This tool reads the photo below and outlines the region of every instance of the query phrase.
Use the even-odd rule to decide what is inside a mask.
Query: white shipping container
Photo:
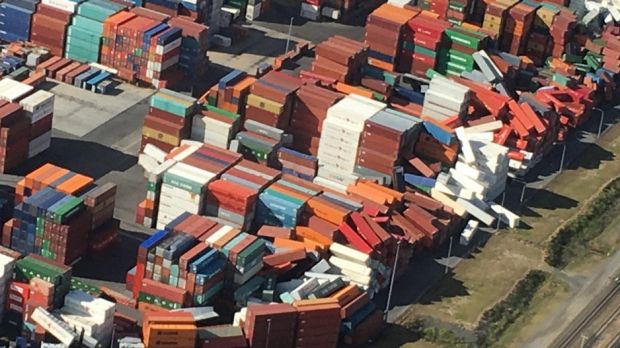
[[[54,94],[43,90],[38,90],[31,95],[21,100],[20,104],[24,110],[27,116],[31,121],[32,124],[53,113],[54,109]]]
[[[32,314],[31,319],[60,341],[67,346],[71,346],[76,339],[76,335],[68,326],[64,321],[58,319],[53,316],[47,311],[41,307],[37,307]]]
[[[10,79],[2,79],[0,82],[0,100],[4,100],[10,102],[16,102],[31,92],[35,87]]]
[[[253,5],[248,4],[246,8],[246,12],[245,19],[248,21],[252,21],[256,19],[260,16],[261,13],[262,3],[257,3],[259,4]],[[302,6],[303,8],[303,4],[302,2]]]
[[[339,243],[332,243],[330,246],[330,253],[337,257],[355,262],[366,265],[370,264],[371,260],[370,256],[362,252],[347,246],[343,245]]]

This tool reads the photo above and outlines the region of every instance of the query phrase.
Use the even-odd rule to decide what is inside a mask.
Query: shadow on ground
[[[112,171],[124,171],[130,168],[137,163],[137,157],[126,154],[122,152],[100,144],[93,142],[75,139],[53,137],[50,148],[44,152],[25,162],[14,174],[21,175],[25,175],[44,164],[49,163],[92,177],[96,180],[108,173]]]
[[[101,253],[89,255],[85,257],[73,267],[73,274],[76,276],[101,281],[105,281],[119,283],[124,283],[127,271],[135,266],[138,248],[142,240],[145,238],[143,234],[136,232],[130,232],[124,231],[108,249]]]

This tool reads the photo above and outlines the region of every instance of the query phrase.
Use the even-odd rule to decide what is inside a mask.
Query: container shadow
[[[114,242],[104,251],[100,253],[88,255],[75,265],[73,267],[73,274],[76,276],[95,280],[119,283],[124,283],[127,271],[135,266],[138,248],[145,235],[138,233],[123,231]]]
[[[83,140],[67,138],[53,137],[50,148],[33,158],[28,160],[11,174],[24,175],[31,172],[45,163],[51,163],[56,165],[97,179],[112,171],[124,171],[130,168],[137,163],[137,157],[133,156],[103,145],[93,142]]]

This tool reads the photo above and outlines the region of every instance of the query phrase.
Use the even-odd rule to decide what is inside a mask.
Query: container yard
[[[521,212],[504,203],[509,185],[522,182],[554,155],[553,149],[572,140],[600,116],[599,136],[605,115],[601,109],[616,105],[620,78],[620,9],[614,3],[521,0],[391,1],[295,1],[295,19],[344,26],[365,18],[358,40],[334,32],[325,40],[310,43],[288,34],[285,46],[291,50],[272,57],[249,50],[227,61],[211,58],[212,53],[230,52],[262,18],[282,8],[279,1],[232,1],[6,0],[0,3],[0,169],[11,185],[0,191],[1,244],[0,249],[0,312],[2,335],[21,347],[362,347],[383,335],[393,304],[412,305],[392,297],[393,290],[411,281],[408,274],[421,266],[420,259],[454,244],[471,248],[481,233],[521,227]],[[231,68],[244,53],[262,60],[245,71]]]

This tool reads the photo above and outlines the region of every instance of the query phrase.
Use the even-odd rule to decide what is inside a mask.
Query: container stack
[[[1,303],[0,312],[0,319],[4,319],[5,308],[9,308],[7,301],[9,294],[10,284],[12,280],[16,259],[8,255],[0,253],[0,305]]]
[[[316,175],[318,167],[318,158],[284,147],[279,149],[278,154],[278,162],[280,165],[283,173],[308,181],[312,181]]]
[[[68,195],[79,196],[86,192],[92,188],[94,180],[91,178],[48,163],[30,173],[17,183],[15,194],[15,202],[22,202],[23,199],[36,193],[45,188],[49,187]]]
[[[295,343],[296,324],[298,319],[297,310],[291,304],[269,304],[267,305],[254,305],[247,307],[247,314],[243,326],[243,330],[249,343],[249,347],[271,347],[276,345],[283,347],[292,347]]]
[[[91,221],[89,239],[90,250],[96,252],[102,251],[114,241],[118,235],[120,221],[113,218],[115,205],[116,189],[116,185],[111,183],[106,183],[87,192],[84,196],[84,202],[87,210],[91,216]]]
[[[412,34],[411,29],[407,26],[408,21],[418,15],[419,11],[408,10],[388,4],[384,4],[371,13],[368,18],[365,28],[365,42],[369,47],[369,64],[382,70],[391,71],[409,72],[411,68],[412,52],[403,46],[404,41],[412,41]]]
[[[554,57],[561,57],[565,53],[566,45],[572,38],[574,29],[577,24],[576,16],[567,9],[561,9],[559,13],[554,18],[550,29],[550,33],[552,38],[553,44],[551,55]]]
[[[21,100],[20,103],[25,113],[26,117],[30,122],[30,133],[28,138],[29,142],[28,158],[32,158],[50,147],[54,105],[54,95],[46,91],[40,90]]]
[[[264,225],[279,226],[289,228],[293,228],[300,223],[302,214],[305,210],[306,203],[314,196],[321,193],[314,188],[302,185],[297,181],[295,181],[290,178],[283,178],[268,187],[259,195],[259,199],[256,217],[257,217],[257,225],[261,226]]]
[[[132,12],[123,11],[111,16],[105,21],[103,31],[102,64],[108,65],[118,70],[121,78],[132,83],[138,80],[148,83],[158,88],[165,88],[167,84],[173,84],[179,81],[181,77],[177,70],[181,49],[181,28],[171,28],[167,25],[153,19],[137,15]],[[131,42],[129,46],[125,41]]]
[[[53,284],[53,291],[48,292],[48,296],[52,297],[51,305],[48,307],[59,308],[63,305],[65,296],[70,290],[71,285],[72,269],[67,266],[62,266],[49,260],[37,255],[30,254],[21,259],[17,260],[15,265],[14,284],[17,283],[25,284],[27,286],[21,286],[20,292],[26,295],[26,307],[28,307],[28,295],[24,293],[31,291],[29,285],[32,280],[37,278],[46,282]],[[24,316],[28,308],[24,308]],[[31,313],[34,308],[31,308]]]
[[[312,64],[312,72],[344,83],[353,84],[357,84],[360,79],[360,70],[362,66],[368,63],[368,48],[365,44],[340,36],[333,36],[317,45],[315,50],[316,56]]]
[[[192,123],[190,139],[215,146],[224,149],[228,149],[231,141],[239,131],[241,126],[241,118],[238,114],[212,106],[206,105],[201,112],[194,115]]]
[[[470,18],[470,12],[472,11],[472,7],[475,6],[476,1],[464,0],[449,0],[448,2],[449,6],[447,11],[446,18],[449,22],[455,25],[460,25]]]
[[[516,55],[520,55],[524,52],[527,45],[527,40],[529,40],[529,34],[533,25],[538,5],[532,5],[521,2],[513,6],[508,12],[504,27],[504,33],[499,48],[503,51]]]
[[[296,346],[305,345],[311,346],[312,345],[324,347],[338,347],[338,342],[341,322],[340,313],[341,308],[338,304],[337,300],[332,300],[328,302],[324,300],[304,300],[294,302],[293,305],[297,311],[297,316],[296,335],[295,342]]]
[[[211,182],[208,186],[208,193],[206,207],[206,211],[207,215],[214,216],[233,226],[237,226],[243,230],[250,229],[255,217],[255,212],[258,195],[265,187],[273,182],[279,175],[278,171],[257,164],[246,160],[243,160],[221,175],[221,179]]]
[[[395,167],[402,165],[404,159],[410,158],[421,124],[421,120],[403,113],[390,109],[386,109],[377,113],[365,121],[364,130],[362,134],[356,162],[355,172],[363,177],[370,173],[372,177],[385,177],[384,183],[390,182],[395,172]]]
[[[488,3],[486,8],[482,27],[491,37],[491,38],[500,42],[503,34],[507,16],[510,9],[517,1],[507,0],[503,1],[495,1]]]
[[[471,94],[469,88],[458,83],[436,74],[430,82],[429,88],[425,94],[424,103],[422,113],[423,116],[427,116],[440,123],[455,116],[462,120],[466,114]],[[449,144],[452,141],[446,140],[445,143]],[[446,91],[450,91],[449,95]]]
[[[3,235],[3,240],[10,240],[10,247],[23,253],[35,253],[63,264],[70,264],[84,254],[88,246],[89,216],[84,207],[83,200],[63,193],[48,187],[26,198],[16,207],[15,214],[16,218],[9,221],[10,230],[5,228],[4,232],[8,232],[9,236]]]
[[[208,28],[204,25],[190,21],[181,17],[173,17],[168,23],[171,27],[181,29],[183,38],[181,45],[181,49],[179,61],[179,67],[184,73],[186,78],[194,79],[199,78],[205,74],[208,66],[209,61],[207,55],[207,49],[209,46],[209,37]]]
[[[174,348],[192,347],[196,346],[197,334],[197,327],[191,314],[175,313],[169,314],[151,311],[146,313],[142,331],[143,341],[146,347],[151,347],[164,346]]]
[[[28,158],[28,152],[30,127],[30,123],[24,114],[22,107],[15,103],[10,103],[0,99],[0,130],[3,134],[0,138],[0,170],[4,172],[10,171],[18,166]],[[17,82],[5,78],[0,84],[0,91],[7,85],[5,81]]]
[[[102,39],[104,35],[104,23],[107,18],[116,13],[122,10],[125,6],[104,0],[92,0],[80,4],[77,9],[77,14],[73,18],[71,24],[67,30],[65,56],[74,60],[82,62],[96,63],[99,62]]]
[[[200,147],[192,147],[180,148],[176,157],[179,161],[164,172],[158,207],[157,224],[158,228],[162,228],[180,214],[186,211],[195,214],[203,213],[207,192],[207,185],[218,177],[223,172],[238,162],[240,158],[238,154],[209,145],[204,145]]]
[[[66,33],[71,21],[73,11],[68,11],[62,6],[54,6],[54,4],[50,4],[38,3],[36,12],[33,16],[32,21],[30,37],[30,41],[35,44],[47,47],[54,56],[63,56],[65,47]]]
[[[446,29],[444,33],[446,38],[445,47],[441,49],[438,56],[438,60],[436,70],[443,74],[449,74],[459,76],[464,72],[471,72],[474,68],[474,60],[471,55],[477,51],[486,48],[488,35],[482,33],[456,27]]]
[[[37,1],[32,0],[20,1],[12,0],[14,1],[6,1],[0,4],[0,17],[2,17],[2,22],[0,22],[0,39],[10,42],[19,41],[27,41],[30,37],[31,20],[37,5]]]
[[[315,156],[318,152],[318,148],[323,122],[326,118],[328,109],[339,100],[343,97],[341,94],[316,86],[310,85],[303,85],[296,93],[297,98],[288,131],[293,135],[293,148],[298,151]]]
[[[85,335],[94,338],[97,342],[103,346],[107,346],[111,343],[112,336],[115,307],[114,303],[101,298],[96,298],[82,291],[71,291],[65,296],[64,305],[59,312],[59,317],[73,327],[79,332],[83,331]]]
[[[373,302],[371,302],[367,294],[363,292],[360,288],[354,285],[350,285],[332,296],[337,299],[341,307],[341,312],[342,324],[341,328],[344,343],[355,346],[364,344],[381,332],[385,325],[382,311],[376,308]]]
[[[447,14],[449,7],[449,1],[447,0],[434,1],[428,0],[420,0],[419,7],[423,10],[429,11],[434,14],[440,19],[445,20],[447,16]]]
[[[421,76],[425,76],[428,69],[434,69],[438,61],[438,52],[442,44],[444,30],[450,27],[449,23],[445,21],[428,17],[429,16],[420,15],[407,22],[413,32],[414,40],[414,51],[411,69],[411,73]]]
[[[141,150],[148,144],[152,144],[168,153],[173,148],[180,145],[182,139],[188,138],[190,134],[191,120],[196,110],[196,99],[184,95],[167,89],[161,89],[151,97],[149,111],[144,120],[144,126],[142,130]]]
[[[277,129],[286,130],[289,124],[295,101],[295,92],[301,87],[302,83],[299,78],[293,77],[277,71],[272,71],[257,80],[251,87],[251,93],[247,98],[247,104],[245,112],[245,120],[252,120]]]
[[[314,182],[336,190],[342,192],[346,191],[346,186],[356,181],[358,179],[354,174],[357,153],[359,148],[359,144],[366,120],[385,108],[385,104],[354,95],[349,95],[332,106],[328,111],[322,129],[318,152],[319,166],[318,175]],[[357,110],[355,115],[351,116],[351,110]]]
[[[220,79],[217,85],[214,85],[212,89],[208,92],[208,96],[206,101],[204,102],[209,104],[236,114],[242,115],[245,113],[247,98],[250,93],[251,86],[255,83],[256,78],[248,75],[240,70],[234,70]]]
[[[227,260],[227,267],[225,277],[227,287],[235,290],[233,297],[236,303],[245,304],[247,300],[246,288],[253,288],[256,284],[261,285],[262,283],[261,278],[255,275],[263,269],[263,257],[266,253],[265,242],[264,240],[236,229],[226,226],[207,237],[206,242],[213,248],[224,254]]]

